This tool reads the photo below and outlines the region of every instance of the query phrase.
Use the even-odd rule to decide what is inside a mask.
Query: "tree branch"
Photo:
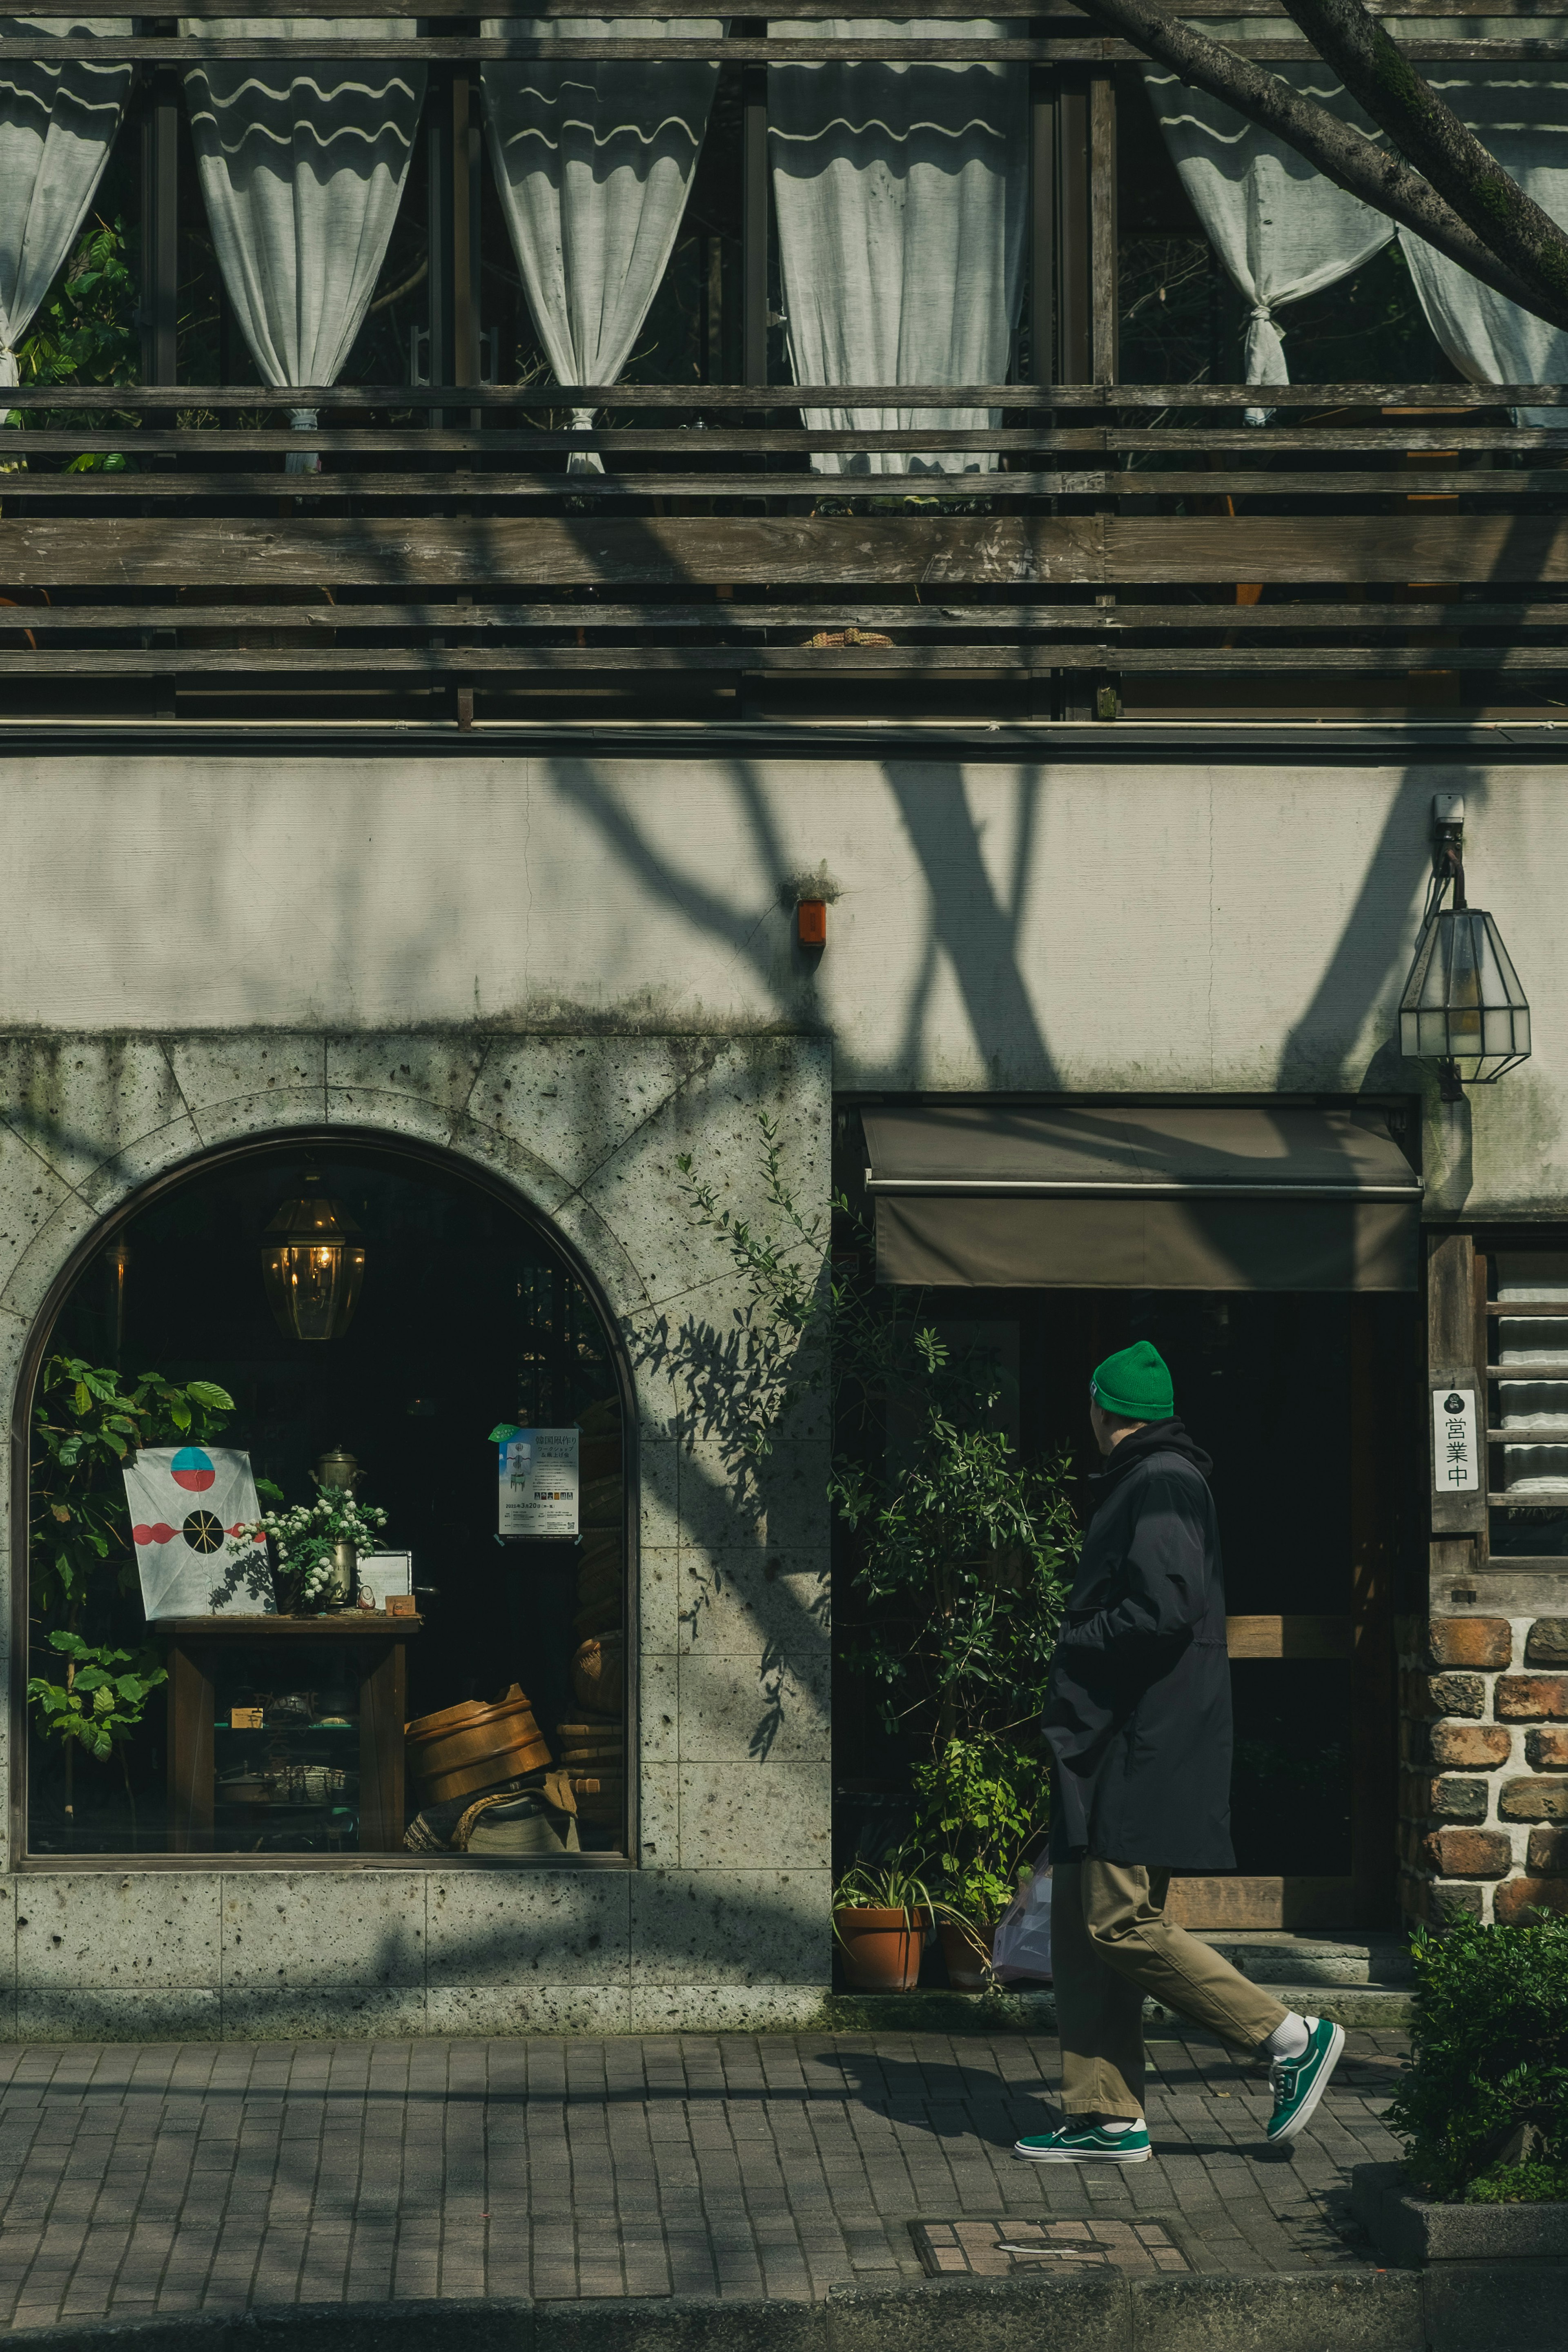
[[[1498,256],[1426,179],[1395,156],[1295,90],[1271,72],[1232,52],[1167,13],[1157,0],[1077,0],[1084,13],[1175,71],[1184,81],[1214,96],[1291,146],[1337,186],[1422,236],[1436,249],[1501,295],[1554,325],[1568,328],[1568,298],[1552,299]]]
[[[1495,255],[1534,288],[1545,305],[1539,312],[1561,325],[1568,310],[1568,236],[1521,187],[1446,103],[1358,0],[1283,0],[1287,11],[1365,110],[1389,135],[1399,151]]]

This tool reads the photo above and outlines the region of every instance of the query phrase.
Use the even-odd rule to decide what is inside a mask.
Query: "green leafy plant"
[[[136,1571],[121,1470],[142,1448],[185,1442],[205,1443],[233,1409],[233,1399],[217,1384],[201,1381],[180,1384],[150,1371],[124,1388],[119,1372],[61,1355],[47,1359],[38,1382],[35,1405],[32,1474],[31,1567],[33,1604],[43,1618],[60,1617],[76,1632],[80,1609],[108,1567],[123,1591],[134,1590]]]
[[[182,1442],[205,1443],[233,1409],[233,1399],[217,1384],[202,1381],[178,1383],[149,1371],[125,1386],[119,1371],[60,1354],[45,1360],[34,1405],[29,1550],[31,1602],[37,1622],[64,1620],[43,1636],[67,1661],[63,1685],[40,1675],[29,1680],[26,1697],[39,1732],[62,1743],[65,1772],[64,1811],[68,1822],[75,1817],[75,1759],[79,1748],[100,1762],[118,1751],[129,1798],[131,1790],[124,1743],[142,1719],[149,1695],[165,1677],[149,1660],[88,1641],[82,1630],[84,1615],[107,1612],[114,1593],[136,1591],[137,1570],[121,1471],[140,1449]]]
[[[1555,2168],[1537,2162],[1513,2165],[1496,2165],[1467,2185],[1463,2200],[1469,2203],[1530,2203],[1568,2200],[1568,2168]]]
[[[65,1682],[59,1685],[36,1675],[27,1682],[27,1696],[37,1711],[40,1729],[45,1735],[79,1745],[97,1759],[103,1759],[138,1727],[151,1691],[168,1681],[166,1672],[147,1655],[87,1643],[75,1633],[58,1629],[47,1636],[48,1645],[65,1658]]]
[[[1509,2194],[1503,2185],[1509,2173],[1568,2170],[1568,1918],[1541,1918],[1538,1924],[1487,1926],[1470,1919],[1457,1923],[1437,1939],[1417,1935],[1412,1953],[1415,1986],[1409,2069],[1388,2112],[1388,2122],[1405,2145],[1410,2176],[1440,2200],[1464,2200],[1474,2183],[1491,2182],[1482,2198]]]
[[[870,1240],[842,1195],[832,1203],[854,1262],[841,1276],[829,1262],[830,1221],[801,1213],[783,1169],[777,1123],[761,1115],[759,1168],[766,1222],[734,1217],[686,1154],[678,1161],[692,1220],[725,1245],[742,1293],[728,1333],[688,1333],[685,1352],[704,1420],[748,1472],[768,1457],[782,1425],[811,1399],[826,1393],[841,1439],[827,1477],[828,1499],[852,1540],[865,1621],[845,1654],[868,1676],[888,1730],[925,1739],[931,1760],[916,1768],[917,1836],[935,1856],[945,1901],[972,1918],[994,1919],[1011,1898],[1025,1850],[1046,1826],[1046,1776],[1036,1727],[1078,1538],[1063,1457],[1022,1461],[1004,1427],[1005,1383],[994,1356],[980,1346],[954,1349],[920,1313],[918,1294],[861,1285],[855,1271]]]
[[[16,350],[20,383],[132,384],[140,372],[139,291],[132,266],[132,238],[120,215],[110,220],[96,217],[82,236],[37,316],[34,328]],[[102,431],[106,424],[134,428],[140,420],[132,411],[53,411],[47,412],[48,424],[85,431]],[[68,472],[134,470],[134,460],[121,452],[79,454],[65,468]],[[45,423],[44,412],[12,411],[13,425]]]
[[[984,1735],[950,1739],[931,1762],[914,1768],[917,1833],[931,1844],[933,1864],[953,1909],[966,1921],[994,1924],[1015,1895],[1029,1853],[1047,1826],[1046,1782],[1039,1754],[1022,1742]]]
[[[321,1598],[331,1579],[334,1549],[341,1542],[353,1542],[360,1551],[369,1551],[387,1522],[384,1509],[358,1503],[349,1489],[327,1487],[310,1503],[296,1505],[281,1512],[270,1512],[229,1540],[228,1550],[243,1562],[255,1558],[255,1538],[262,1535],[270,1540],[277,1566],[277,1576],[290,1612]]]

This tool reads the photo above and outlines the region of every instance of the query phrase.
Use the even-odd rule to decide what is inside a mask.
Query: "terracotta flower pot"
[[[982,1990],[989,1981],[988,1965],[995,1932],[995,1923],[942,1921],[938,1927],[939,1937],[952,1987],[959,1990]]]
[[[847,1906],[836,1911],[835,1920],[848,1980],[855,1989],[875,1991],[901,1991],[912,1990],[918,1981],[924,1935],[929,1923],[928,1912]]]

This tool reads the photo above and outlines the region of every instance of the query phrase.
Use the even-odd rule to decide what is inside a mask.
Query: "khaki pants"
[[[1092,1860],[1054,1866],[1051,1921],[1052,1962],[1062,2057],[1062,2106],[1068,2116],[1142,2116],[1145,2062],[1141,2008],[1145,1994],[1249,2053],[1273,2034],[1289,2013],[1206,1945],[1163,1919],[1170,1871]]]

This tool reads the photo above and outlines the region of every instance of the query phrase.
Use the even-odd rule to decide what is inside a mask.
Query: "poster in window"
[[[254,1546],[254,1559],[230,1551],[229,1541],[258,1523],[260,1514],[248,1454],[216,1446],[185,1445],[178,1448],[142,1448],[122,1470],[145,1613],[148,1620],[220,1613],[276,1613],[265,1540]]]
[[[494,1433],[499,1453],[499,1533],[504,1538],[575,1537],[579,1530],[579,1429],[573,1427],[529,1429],[504,1425]]]

